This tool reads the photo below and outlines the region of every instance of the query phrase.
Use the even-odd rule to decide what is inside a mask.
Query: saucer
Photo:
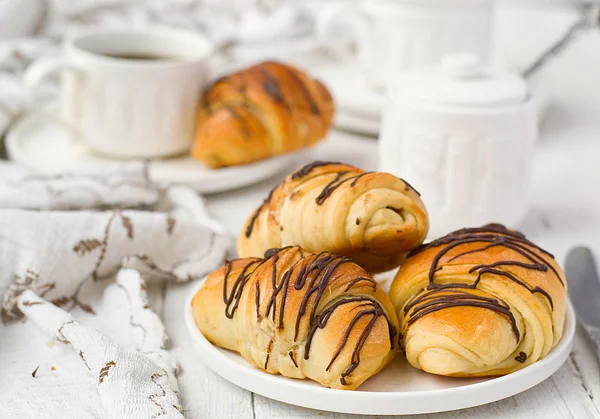
[[[333,125],[340,130],[372,137],[378,137],[380,126],[380,120],[367,118],[348,113],[338,112],[334,118]]]
[[[380,120],[386,101],[385,94],[371,87],[361,72],[358,64],[345,64],[323,54],[313,54],[305,66],[311,75],[322,81],[331,90],[337,109],[333,124],[338,129],[371,136],[377,136],[379,132]]]
[[[51,116],[42,112],[35,112],[24,116],[11,127],[7,133],[5,140],[8,157],[13,160],[39,173],[52,174],[68,171],[74,171],[96,164],[116,161],[107,157],[93,154],[86,148],[75,132],[58,122]],[[300,154],[296,153],[277,156],[254,163],[217,169],[210,169],[187,155],[165,159],[150,160],[148,165],[149,175],[152,180],[162,185],[173,184],[185,184],[202,193],[209,193],[225,191],[253,184],[268,178],[293,166]]]
[[[371,123],[378,123],[386,102],[385,93],[377,90],[370,86],[361,72],[358,64],[344,63],[335,60],[323,54],[314,54],[305,66],[311,75],[322,81],[332,92],[339,114],[346,115],[343,120],[349,120],[350,115],[361,120],[367,120]]]

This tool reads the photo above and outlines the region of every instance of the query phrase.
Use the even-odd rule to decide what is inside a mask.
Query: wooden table
[[[600,259],[600,33],[593,33],[581,39],[539,76],[537,82],[550,99],[550,105],[545,113],[535,161],[531,209],[521,228],[531,239],[554,253],[559,262],[563,262],[568,249],[575,244],[589,244]],[[342,418],[346,415],[311,410],[276,402],[238,388],[222,379],[203,365],[196,355],[183,324],[182,306],[194,284],[186,286],[169,286],[164,303],[163,317],[172,340],[172,349],[182,366],[179,381],[187,415],[191,418]],[[582,332],[578,330],[574,348],[568,360],[556,374],[541,384],[519,395],[485,406],[453,412],[420,416],[439,419],[462,418],[578,418],[600,418],[600,370],[595,355]],[[207,197],[209,210],[235,235],[248,215],[261,201],[271,187],[282,180],[282,175],[252,187]],[[377,169],[377,140],[332,131],[327,142],[314,151],[314,156],[320,159],[344,161],[368,170]],[[533,29],[543,32],[544,26],[532,21]]]

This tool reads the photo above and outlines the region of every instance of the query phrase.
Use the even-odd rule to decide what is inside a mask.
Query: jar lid
[[[461,53],[448,56],[443,59],[441,66],[411,70],[401,75],[399,80],[392,92],[394,98],[401,98],[437,104],[461,106],[491,106],[512,105],[520,103],[526,100],[529,94],[528,87],[524,79],[518,75],[483,65],[479,57],[470,53]]]

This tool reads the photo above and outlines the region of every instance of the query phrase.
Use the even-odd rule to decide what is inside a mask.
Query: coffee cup
[[[346,62],[355,62],[360,68],[373,88],[383,90],[394,81],[398,73],[412,68],[438,64],[444,56],[457,52],[471,52],[485,60],[489,56],[491,34],[492,0],[361,0],[358,4],[338,3],[324,8],[317,17],[317,36],[321,43],[340,60]],[[335,29],[337,23],[338,35],[343,22],[345,28],[350,28],[356,41],[356,48],[348,49],[339,44]]]
[[[197,108],[202,91],[208,79],[208,59],[213,50],[211,42],[200,34],[185,30],[166,28],[113,28],[88,30],[68,37],[64,43],[62,56],[55,58],[43,58],[33,63],[25,73],[24,82],[34,95],[43,80],[56,73],[61,75],[60,110],[56,118],[76,130],[87,147],[94,152],[114,158],[152,158],[176,155],[188,150],[194,138]]]

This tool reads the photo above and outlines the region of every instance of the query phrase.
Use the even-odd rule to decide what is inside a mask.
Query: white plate
[[[91,154],[73,132],[50,116],[41,112],[34,112],[23,117],[11,127],[6,135],[6,147],[9,158],[37,172],[51,174],[67,171],[73,171],[96,164],[114,160]],[[296,153],[277,156],[250,164],[211,170],[188,156],[184,156],[167,159],[151,160],[148,165],[150,177],[155,181],[161,184],[179,183],[186,184],[203,193],[224,191],[256,183],[284,170],[289,170],[289,166],[294,166],[294,160],[300,156]]]
[[[517,372],[500,377],[471,379],[442,377],[425,373],[410,366],[402,355],[398,355],[392,363],[381,372],[368,380],[356,391],[337,390],[326,388],[310,380],[300,380],[265,373],[250,365],[239,355],[211,344],[199,331],[193,318],[191,300],[201,285],[202,280],[185,304],[185,320],[200,359],[212,370],[227,380],[247,390],[278,401],[309,408],[342,413],[381,415],[421,414],[447,411],[477,406],[500,400],[522,392],[540,383],[557,371],[567,358],[571,350],[575,329],[575,315],[568,301],[565,330],[560,342],[545,358]]]

